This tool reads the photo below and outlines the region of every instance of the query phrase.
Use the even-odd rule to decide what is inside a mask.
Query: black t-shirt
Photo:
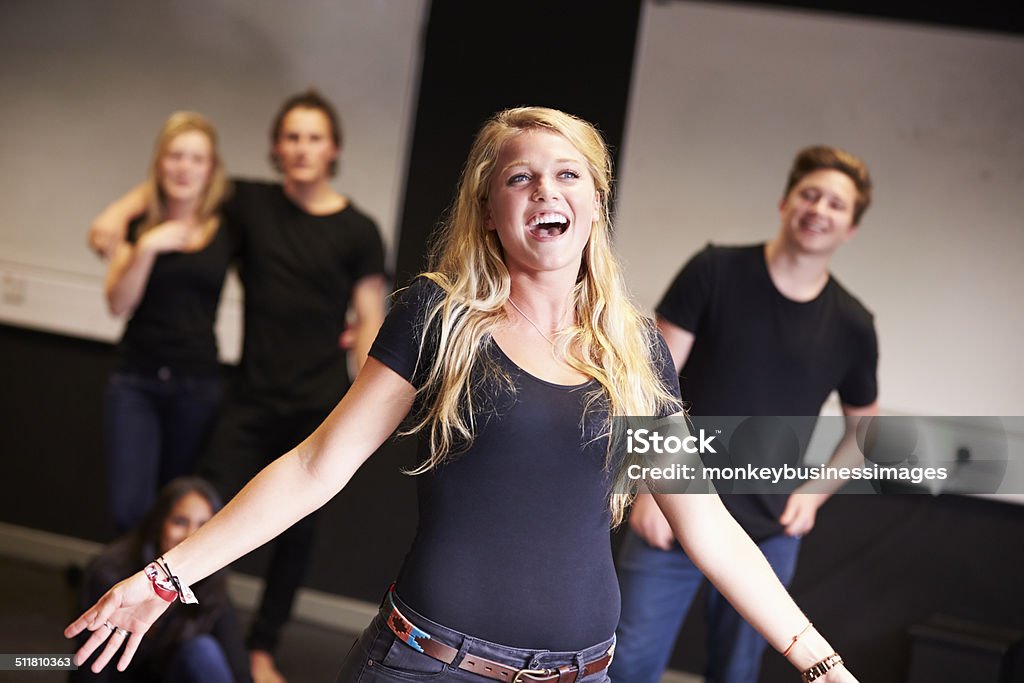
[[[150,373],[166,366],[176,375],[199,376],[216,376],[219,372],[217,345],[214,329],[216,314],[226,271],[234,252],[234,242],[225,226],[221,225],[205,248],[195,252],[164,252],[155,258],[143,296],[127,324],[119,346],[117,368],[121,370]],[[141,219],[129,225],[128,241],[135,244]]]
[[[323,410],[334,406],[349,386],[345,352],[337,345],[345,323],[354,285],[362,277],[384,273],[383,246],[376,223],[350,203],[337,213],[320,216],[309,214],[289,199],[280,184],[234,181],[234,193],[225,204],[224,213],[229,223],[237,228],[242,241],[240,275],[244,286],[245,318],[239,389],[247,399],[265,402],[286,410]]]
[[[417,478],[419,510],[418,532],[398,578],[397,590],[406,603],[429,618],[476,637],[516,647],[574,651],[605,640],[613,634],[619,617],[619,594],[610,546],[610,474],[604,469],[608,439],[598,436],[607,413],[599,407],[585,413],[585,400],[601,386],[593,380],[578,386],[556,385],[530,375],[512,362],[490,338],[479,352],[512,380],[514,393],[499,379],[486,379],[481,367],[475,368],[476,437],[471,446],[440,467]],[[423,359],[416,365],[426,306],[443,294],[437,286],[422,277],[401,295],[385,322],[369,354],[418,387],[432,356],[429,332]],[[677,383],[667,347],[661,340],[659,369],[665,385],[676,391]],[[428,434],[420,433],[419,458],[429,454]]]
[[[832,277],[815,300],[797,303],[783,296],[773,284],[768,271],[763,244],[739,247],[706,247],[684,266],[657,307],[659,317],[695,335],[693,346],[680,375],[681,391],[692,415],[721,416],[816,416],[832,390],[838,390],[842,402],[855,406],[869,405],[877,399],[876,367],[879,354],[872,314]],[[785,496],[725,495],[722,500],[755,541],[782,532],[777,520],[785,504]]]

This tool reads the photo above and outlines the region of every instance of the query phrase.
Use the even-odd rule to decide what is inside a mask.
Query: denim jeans
[[[221,400],[221,383],[218,377],[176,377],[165,368],[158,373],[149,374],[116,372],[109,379],[105,397],[104,413],[111,510],[117,532],[123,533],[137,526],[153,502],[157,491],[173,478],[192,474],[216,419]]]
[[[611,671],[612,681],[627,683],[656,683],[666,668],[684,618],[704,578],[680,547],[667,551],[651,547],[630,529],[621,547],[617,563],[622,600],[616,655]],[[708,656],[705,677],[706,683],[752,683],[758,680],[761,658],[767,643],[732,607],[714,587],[709,585],[705,607],[707,626]],[[795,571],[800,542],[798,538],[780,535],[760,541],[758,545],[782,583],[788,587]]]
[[[181,644],[178,651],[169,664],[166,672],[161,679],[161,683],[234,683],[235,679],[221,644],[210,634],[191,639]]]
[[[467,654],[483,657],[514,668],[556,668],[560,666],[585,663],[601,658],[614,643],[614,638],[577,652],[558,652],[513,648],[473,638],[425,618],[404,604],[396,595],[392,594],[397,608],[413,625],[426,632],[433,638],[459,651],[451,664],[446,664],[416,650],[410,645],[396,637],[386,624],[384,609],[377,615],[348,653],[337,679],[337,683],[399,683],[413,681],[448,681],[464,683],[486,683],[491,679],[457,667]],[[575,683],[608,683],[607,669],[583,677],[577,676]]]

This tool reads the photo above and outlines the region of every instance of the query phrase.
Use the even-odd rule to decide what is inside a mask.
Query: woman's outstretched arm
[[[395,430],[411,407],[416,391],[406,380],[372,357],[366,364],[350,390],[321,426],[302,443],[267,466],[227,505],[200,530],[164,555],[170,570],[186,585],[196,582],[278,535],[304,516],[322,506],[347,484],[355,472]],[[116,668],[123,671],[129,664],[144,634],[169,604],[157,595],[149,578],[141,571],[115,586],[64,631],[69,639],[87,629],[94,633],[76,653],[76,662],[83,662],[106,641],[105,648],[91,668],[97,672],[111,660],[126,639],[127,644]]]
[[[663,494],[655,493],[653,497],[666,516],[678,540],[694,563],[743,617],[779,652],[786,652],[786,658],[800,671],[804,671],[834,653],[834,649],[813,627],[807,628],[809,621],[789,595],[756,545],[733,518],[716,494]],[[824,683],[855,683],[856,679],[842,665],[818,679]],[[794,644],[793,637],[801,634]]]

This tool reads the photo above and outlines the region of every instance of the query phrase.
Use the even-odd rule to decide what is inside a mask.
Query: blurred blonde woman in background
[[[117,361],[105,395],[105,429],[111,505],[116,529],[121,533],[138,525],[161,486],[176,477],[192,473],[217,416],[221,398],[221,379],[214,325],[226,270],[235,248],[217,213],[228,187],[218,150],[216,131],[209,121],[195,112],[180,111],[171,115],[159,131],[145,187],[146,212],[130,225],[126,239],[113,251],[106,279],[106,296],[112,314],[130,316],[117,350]]]

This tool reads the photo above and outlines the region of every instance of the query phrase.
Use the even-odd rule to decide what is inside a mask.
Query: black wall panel
[[[546,3],[535,0],[508,5],[457,0],[432,1],[400,230],[396,279],[400,285],[425,268],[425,248],[436,225],[454,197],[456,183],[475,134],[489,116],[510,106],[536,105],[555,107],[589,120],[600,128],[614,151],[621,147],[640,9],[639,2],[596,3],[579,0]]]

